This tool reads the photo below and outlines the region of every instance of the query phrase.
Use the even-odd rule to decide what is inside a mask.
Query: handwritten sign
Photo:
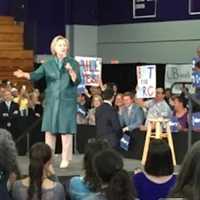
[[[172,84],[175,82],[192,82],[192,64],[168,64],[167,66],[166,64],[165,79],[165,88],[171,88]],[[174,87],[172,92],[175,93],[180,94],[182,90],[182,85],[180,84]],[[186,84],[185,86],[188,88],[191,93],[195,92],[194,91],[194,89],[191,84],[189,85]]]
[[[155,97],[156,91],[156,66],[154,65],[147,65],[145,66],[137,66],[137,79],[138,83],[137,88],[137,92],[136,94],[137,98],[151,98]]]
[[[80,66],[81,80],[80,86],[79,84],[78,88],[83,88],[86,86],[98,86],[101,79],[102,64],[102,60],[101,58],[91,57],[84,57],[76,56],[75,59],[79,62]]]

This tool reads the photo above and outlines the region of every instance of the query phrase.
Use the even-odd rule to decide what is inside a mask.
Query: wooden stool
[[[159,119],[152,119],[148,120],[147,129],[147,130],[144,147],[142,159],[141,163],[143,164],[141,165],[145,165],[146,160],[149,148],[149,145],[151,138],[160,139],[167,138],[167,141],[171,149],[172,156],[173,162],[174,167],[176,164],[176,159],[174,149],[173,141],[171,133],[171,131],[169,123],[169,119],[157,118]],[[165,128],[166,132],[163,132],[162,124]],[[153,132],[153,125],[155,128],[155,132]]]

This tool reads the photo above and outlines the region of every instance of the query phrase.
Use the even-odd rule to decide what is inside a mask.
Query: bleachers
[[[29,72],[33,70],[33,60],[34,58],[33,51],[29,50],[24,50],[24,44],[23,37],[24,29],[23,24],[20,24],[16,23],[12,17],[2,16],[0,16],[0,80],[9,80],[20,85],[24,84],[28,84],[28,82],[27,81],[22,79],[18,79],[12,75],[15,70],[20,68],[21,69]]]

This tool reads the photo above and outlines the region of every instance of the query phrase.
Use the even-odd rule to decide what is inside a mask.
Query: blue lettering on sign
[[[192,125],[193,129],[200,129],[200,112],[195,112],[197,113],[193,113],[192,116]]]
[[[192,75],[192,82],[194,87],[199,88],[200,88],[200,72],[193,72]]]

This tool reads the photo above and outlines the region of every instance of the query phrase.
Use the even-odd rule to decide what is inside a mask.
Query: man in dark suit
[[[0,127],[6,129],[12,133],[14,139],[16,134],[15,133],[17,129],[18,131],[17,123],[18,123],[17,121],[19,117],[19,105],[16,103],[12,101],[12,97],[13,98],[10,90],[6,89],[4,92],[3,96],[3,100],[0,104]]]
[[[110,87],[103,92],[103,96],[104,102],[101,106],[98,107],[95,114],[96,122],[96,127],[97,137],[103,138],[108,140],[111,145],[111,146],[115,148],[119,146],[119,142],[121,134],[121,128],[117,112],[113,107],[112,104],[113,99],[114,101],[114,92]]]

